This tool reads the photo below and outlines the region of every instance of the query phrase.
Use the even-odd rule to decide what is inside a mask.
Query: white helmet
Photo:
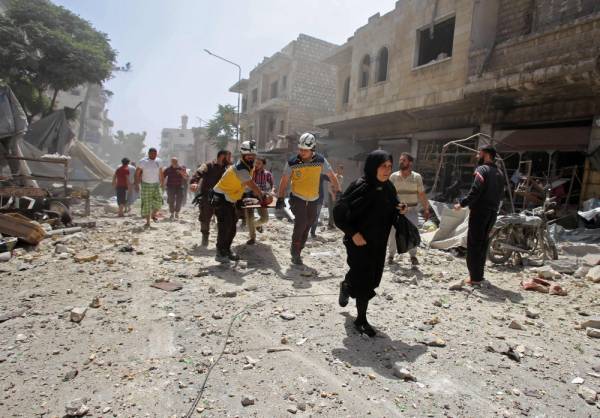
[[[256,145],[255,141],[245,141],[241,143],[240,149],[241,155],[256,154]]]
[[[308,132],[306,132],[300,136],[298,147],[299,149],[308,150],[314,150],[316,146],[316,140],[314,135]]]

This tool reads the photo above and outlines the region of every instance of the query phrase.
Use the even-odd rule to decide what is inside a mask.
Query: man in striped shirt
[[[272,193],[274,186],[274,180],[271,172],[265,169],[267,162],[266,158],[256,158],[254,165],[254,169],[253,180],[260,190],[265,194]],[[258,212],[260,217],[257,221],[254,216],[254,208],[246,208],[246,221],[249,233],[249,240],[247,241],[247,245],[253,245],[256,241],[256,231],[262,232],[262,226],[268,222],[269,217],[268,208],[266,207],[259,207]]]

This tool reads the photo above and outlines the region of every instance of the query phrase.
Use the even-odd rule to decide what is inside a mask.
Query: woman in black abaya
[[[368,322],[366,316],[369,300],[376,295],[375,289],[379,286],[384,269],[387,241],[394,218],[398,212],[398,202],[395,189],[389,180],[392,169],[392,156],[381,149],[370,153],[367,157],[364,168],[364,175],[350,184],[334,209],[334,218],[337,225],[344,233],[344,244],[347,250],[347,262],[350,268],[340,286],[339,305],[346,307],[349,297],[356,298],[357,314],[355,325],[358,331],[372,337],[377,333]]]

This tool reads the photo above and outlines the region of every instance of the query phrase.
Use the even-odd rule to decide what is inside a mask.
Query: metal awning
[[[496,146],[498,150],[503,152],[540,151],[587,152],[590,139],[591,127],[567,127],[562,128],[523,129],[517,130],[499,130],[494,133],[494,138],[498,141]]]

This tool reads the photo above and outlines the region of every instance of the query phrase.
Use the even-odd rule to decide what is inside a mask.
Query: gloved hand
[[[284,209],[285,206],[285,202],[284,198],[278,198],[276,202],[275,208],[278,209]]]

